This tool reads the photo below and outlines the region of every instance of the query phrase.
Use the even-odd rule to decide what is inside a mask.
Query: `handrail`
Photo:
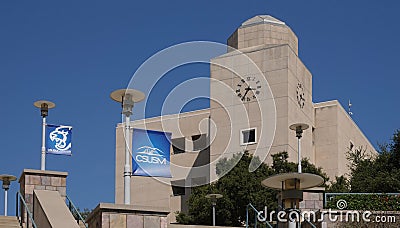
[[[396,196],[400,195],[400,193],[325,193],[324,196],[324,208],[326,208],[328,203],[328,196],[333,196],[333,197],[337,195],[396,195]]]
[[[250,203],[246,206],[246,228],[248,228],[249,220],[248,222],[249,218],[249,207],[253,210],[255,211],[255,227],[257,227],[257,222],[258,216],[262,213],[260,212]],[[266,220],[267,215],[265,215],[265,221],[264,221],[269,228],[273,228],[269,222],[267,221]]]
[[[88,225],[87,224],[80,213],[77,209],[73,202],[71,200],[68,196],[67,194],[66,197],[67,201],[68,199],[68,207],[72,214],[74,212],[72,211],[73,209],[78,216],[78,217],[77,221],[79,225],[79,221],[83,221],[82,222],[86,228],[88,228]]]
[[[38,228],[37,227],[36,223],[35,223],[31,212],[30,212],[28,207],[24,199],[19,191],[16,194],[16,216],[20,215],[19,214],[19,199],[20,199],[24,206],[25,211],[26,211],[28,216],[32,223],[32,225],[34,228]],[[21,213],[21,218],[19,220],[21,227],[23,223],[22,219],[22,215]],[[26,228],[29,228],[29,221],[27,220],[26,224]]]

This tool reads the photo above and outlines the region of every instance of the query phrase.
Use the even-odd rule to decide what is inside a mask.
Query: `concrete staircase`
[[[0,216],[0,228],[21,228],[21,227],[18,220],[16,216]]]

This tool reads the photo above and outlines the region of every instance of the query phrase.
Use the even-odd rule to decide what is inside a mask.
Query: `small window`
[[[172,142],[173,149],[173,153],[176,154],[185,153],[185,138],[183,137],[179,138],[176,138],[171,140]]]
[[[181,196],[186,194],[186,188],[184,187],[185,185],[185,180],[183,179],[179,180],[177,180],[171,181],[172,190],[173,196]]]
[[[207,141],[207,135],[205,134],[201,134],[197,135],[193,135],[192,137],[193,145],[193,151],[200,151],[206,149]]]
[[[185,187],[177,186],[172,186],[173,195],[176,196],[180,196],[185,195]]]
[[[250,128],[252,129],[247,129],[241,130],[240,137],[240,144],[243,145],[253,144],[256,143],[257,134],[256,133],[256,128]]]
[[[354,147],[354,145],[350,140],[349,149],[351,151],[352,151]]]

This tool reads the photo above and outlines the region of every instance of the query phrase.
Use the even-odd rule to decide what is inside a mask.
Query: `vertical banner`
[[[50,154],[52,154],[71,155],[71,151],[72,143],[71,144],[72,136],[72,127],[70,126],[47,125],[46,125],[46,152]]]
[[[170,157],[171,137],[171,133],[149,130],[135,129],[133,130],[132,147],[132,154],[133,158],[132,167],[133,175],[136,176],[171,177],[170,168]]]

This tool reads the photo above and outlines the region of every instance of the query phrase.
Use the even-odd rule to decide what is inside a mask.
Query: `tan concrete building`
[[[228,46],[235,48],[211,60],[210,79],[210,108],[202,110],[135,121],[131,124],[136,128],[142,128],[172,132],[171,165],[172,179],[161,178],[131,177],[131,203],[140,206],[169,207],[171,212],[188,210],[186,202],[190,194],[190,188],[181,187],[206,183],[215,180],[215,163],[208,168],[207,164],[217,161],[220,156],[228,157],[236,153],[248,150],[260,157],[267,163],[271,161],[271,154],[287,150],[291,161],[297,161],[297,139],[294,132],[288,129],[292,123],[306,123],[311,127],[304,132],[302,140],[302,157],[323,168],[330,178],[348,173],[348,163],[345,154],[348,149],[362,146],[372,153],[376,153],[375,149],[337,100],[318,103],[312,102],[312,74],[302,62],[298,52],[298,39],[294,32],[283,22],[272,17],[263,15],[254,17],[244,22],[228,39]],[[119,124],[116,130],[116,172],[115,203],[123,203],[123,185],[124,147],[123,125]],[[174,213],[170,213],[170,221],[174,221]]]

